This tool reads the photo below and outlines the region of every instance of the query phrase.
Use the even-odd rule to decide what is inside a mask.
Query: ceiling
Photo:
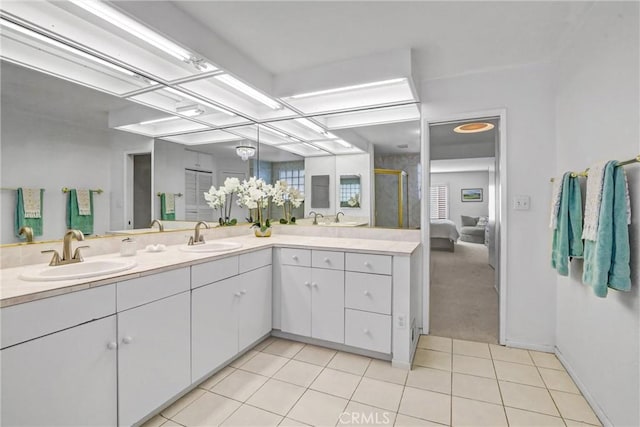
[[[509,66],[534,63],[550,59],[559,48],[564,38],[568,36],[577,20],[594,2],[485,1],[275,1],[177,1],[175,5],[274,74],[296,70],[399,48],[411,47],[421,79],[432,79]]]
[[[451,122],[439,124],[432,124],[429,129],[430,155],[431,159],[438,160],[445,159],[478,158],[494,157],[496,140],[498,135],[499,121],[497,118],[488,119],[478,118],[480,119]],[[479,121],[493,124],[494,128],[488,131],[475,133],[462,134],[454,132],[454,128],[463,124]]]
[[[421,141],[420,134],[420,121],[411,121],[409,122],[403,122],[360,127],[352,130],[357,134],[374,145],[376,154],[396,154],[419,153]],[[408,148],[400,148],[399,145],[408,145]],[[340,135],[340,131],[333,132]]]

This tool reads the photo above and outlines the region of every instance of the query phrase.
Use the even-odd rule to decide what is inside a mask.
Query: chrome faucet
[[[199,221],[195,226],[194,236],[191,236],[189,240],[188,245],[192,245],[203,244],[205,243],[204,237],[200,233],[200,226],[204,226],[207,230],[211,227],[204,221]]]
[[[73,263],[82,262],[83,260],[79,249],[90,247],[88,246],[78,246],[71,256],[71,245],[73,238],[79,241],[84,241],[84,234],[79,230],[75,230],[71,229],[66,232],[63,238],[63,243],[62,258],[56,250],[50,250],[42,251],[42,253],[53,253],[53,257],[49,264],[51,266],[55,266]]]
[[[323,217],[323,215],[319,213],[317,213],[313,211],[312,211],[308,213],[310,214],[308,215],[312,215],[314,216],[313,225],[317,225],[318,224],[317,219],[318,216]]]
[[[339,212],[337,212],[335,219],[335,223],[339,223],[339,216],[341,213],[344,217],[344,213],[341,211]]]
[[[158,225],[159,231],[159,232],[163,232],[164,231],[164,227],[161,221],[157,219],[153,219],[149,226],[151,229],[154,225]]]
[[[33,231],[32,227],[24,226],[19,229],[18,234],[18,235],[22,235],[24,234],[26,238],[26,242],[30,243],[33,242]]]

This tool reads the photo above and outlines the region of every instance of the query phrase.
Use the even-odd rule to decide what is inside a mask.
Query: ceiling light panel
[[[296,116],[295,112],[283,106],[266,95],[234,79],[232,85],[226,83],[225,81],[218,78],[223,76],[232,77],[227,75],[221,75],[191,81],[180,84],[179,87],[206,98],[214,100],[230,109],[257,121],[281,119]]]
[[[171,135],[176,135],[188,132],[192,132],[209,129],[208,126],[189,120],[178,117],[171,120],[156,121],[152,120],[144,122],[114,127],[117,129],[150,137],[161,137]]]
[[[14,1],[2,3],[2,12],[8,16],[40,28],[55,32],[51,34],[74,43],[91,51],[99,52],[116,63],[129,67],[153,80],[168,81],[184,78],[215,70],[212,64],[196,66],[193,62],[186,62],[178,58],[174,49],[169,49],[166,43],[156,42],[154,46],[126,29],[124,25],[117,25],[115,20],[105,19],[71,2],[53,1]],[[156,34],[158,38],[168,40],[159,33],[147,28],[147,33]],[[115,13],[123,14],[106,5]]]
[[[244,139],[244,138],[238,136],[221,130],[213,130],[211,131],[198,132],[180,135],[165,137],[163,139],[168,141],[186,145],[196,145],[227,142],[232,141],[238,141]]]
[[[396,103],[416,101],[408,79],[404,78],[398,78],[377,82],[366,82],[361,84],[343,87],[329,88],[325,90],[300,94],[282,98],[282,100],[306,114],[314,114],[344,111],[353,109],[382,106]]]
[[[332,140],[320,141],[314,142],[315,145],[333,154],[339,155],[342,154],[355,154],[364,153],[361,149],[341,139],[336,140]]]
[[[304,143],[285,144],[280,145],[276,148],[286,151],[305,157],[327,156],[332,154],[311,144],[302,142]]]
[[[0,55],[4,60],[99,90],[114,95],[121,95],[128,92],[153,86],[156,82],[146,79],[127,69],[113,64],[101,58],[42,34],[24,26],[16,24],[0,17],[2,49]]]
[[[409,105],[371,109],[361,111],[341,113],[319,116],[315,119],[329,129],[340,129],[382,124],[394,123],[420,120],[420,112],[418,104],[407,104]]]

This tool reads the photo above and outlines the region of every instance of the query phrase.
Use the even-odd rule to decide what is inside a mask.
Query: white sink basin
[[[202,253],[215,252],[221,252],[241,248],[243,244],[236,242],[218,242],[214,241],[203,244],[188,246],[190,245],[180,246],[179,249],[184,252]]]
[[[365,225],[367,224],[363,222],[349,221],[340,221],[342,222],[319,223],[318,225],[322,226],[333,227],[353,227]]]
[[[19,278],[23,280],[32,281],[54,281],[78,279],[110,274],[128,270],[136,266],[137,262],[134,260],[117,260],[92,260],[58,266],[51,266],[43,267],[31,270],[26,270],[20,274]]]

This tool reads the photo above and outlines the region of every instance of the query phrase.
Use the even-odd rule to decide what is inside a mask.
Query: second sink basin
[[[78,279],[115,273],[128,270],[136,266],[137,262],[134,260],[121,260],[115,259],[113,260],[92,260],[76,263],[57,266],[51,266],[43,267],[31,270],[26,270],[19,275],[20,279],[28,281],[54,281]]]
[[[186,252],[200,253],[215,252],[221,252],[241,248],[243,244],[236,242],[218,242],[215,241],[202,244],[189,246],[190,245],[180,246],[179,250]]]

